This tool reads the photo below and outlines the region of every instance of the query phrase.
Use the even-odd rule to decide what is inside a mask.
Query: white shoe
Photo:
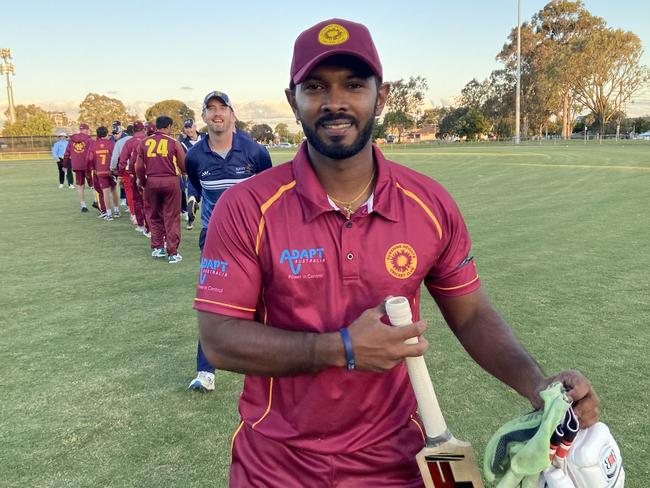
[[[188,212],[182,212],[182,216],[186,222],[190,219],[189,218]]]
[[[146,228],[142,226],[137,226],[136,225],[135,230],[138,232],[142,233],[146,232]]]
[[[215,374],[204,371],[198,371],[196,378],[189,384],[188,388],[196,391],[205,392],[209,392],[215,390]]]
[[[154,248],[151,253],[151,256],[155,258],[163,258],[167,256],[167,254],[164,248]]]
[[[65,186],[63,184],[59,184],[58,188],[61,189]]]
[[[150,239],[151,238],[151,234],[150,232],[146,230],[146,227],[144,232],[143,230],[143,234],[145,237]]]
[[[120,203],[122,207],[127,207],[127,204],[126,199],[121,199]]]
[[[75,189],[75,185],[71,184],[69,186],[70,189]]]

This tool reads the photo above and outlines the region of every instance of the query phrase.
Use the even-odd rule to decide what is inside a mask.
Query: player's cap
[[[203,110],[207,109],[208,102],[213,98],[217,98],[221,100],[225,105],[229,107],[234,111],[234,110],[228,96],[224,93],[220,91],[212,91],[205,96],[203,103]]]
[[[155,123],[150,123],[152,122],[148,123],[146,128],[147,134],[151,134],[155,133],[157,129]]]
[[[88,130],[90,129],[89,125],[85,123],[81,123],[79,126],[79,129],[82,130]]]
[[[144,124],[143,122],[138,120],[139,121],[135,121],[133,125],[133,129],[136,131],[140,131],[144,130]]]
[[[383,76],[383,72],[381,62],[369,30],[364,25],[346,20],[334,18],[319,23],[301,33],[295,41],[290,73],[290,86],[294,86],[302,82],[313,68],[326,58],[339,54],[346,54],[357,58],[363,61],[380,80]]]
[[[184,127],[186,128],[190,128],[194,126],[194,120],[190,118],[184,120]]]

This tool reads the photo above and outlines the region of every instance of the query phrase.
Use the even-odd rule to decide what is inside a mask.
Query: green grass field
[[[192,306],[198,266],[197,230],[184,231],[180,250],[185,260],[175,267],[149,257],[148,241],[123,218],[107,224],[91,213],[80,214],[74,190],[58,189],[53,161],[0,161],[1,271],[0,326],[0,487],[227,487],[230,437],[238,422],[237,402],[242,380],[238,374],[218,373],[216,394],[202,395],[185,390],[195,368],[196,321]],[[474,241],[473,251],[485,289],[527,347],[548,373],[571,367],[580,369],[591,379],[602,400],[602,419],[611,427],[622,449],[629,488],[649,487],[649,426],[650,252],[650,144],[558,145],[499,146],[487,145],[411,146],[387,151],[387,156],[436,178],[452,192],[463,212]],[[466,356],[440,318],[430,299],[424,299],[430,347],[426,357],[448,425],[458,438],[471,441],[481,459],[487,440],[502,424],[529,409],[526,402],[488,376]],[[291,157],[289,151],[272,153],[275,165]]]

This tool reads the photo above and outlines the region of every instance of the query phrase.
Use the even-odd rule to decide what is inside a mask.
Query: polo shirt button
[[[348,228],[352,228],[353,225],[351,221],[349,221],[346,223],[346,227]]]
[[[353,252],[352,254],[351,252],[347,254],[347,259],[349,260],[353,260],[354,257]]]

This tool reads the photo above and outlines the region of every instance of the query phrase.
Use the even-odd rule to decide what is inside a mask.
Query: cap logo
[[[349,34],[348,30],[344,27],[338,24],[329,24],[320,30],[318,36],[318,40],[321,44],[329,46],[341,44],[345,42],[349,39]]]

